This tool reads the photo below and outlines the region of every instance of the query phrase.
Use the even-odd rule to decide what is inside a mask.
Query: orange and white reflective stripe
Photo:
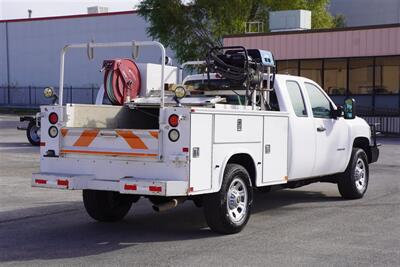
[[[88,130],[84,130],[76,141],[73,146],[78,147],[88,147],[94,140],[97,136],[99,132],[99,130],[97,129],[90,129]]]
[[[158,140],[159,134],[158,130],[135,130],[125,129],[111,130],[72,128],[62,128],[61,133],[63,137],[61,143],[61,154],[82,154],[101,155],[116,156],[139,157],[158,157]]]
[[[116,133],[124,139],[132,149],[143,149],[147,150],[148,148],[140,138],[130,130],[116,130]]]

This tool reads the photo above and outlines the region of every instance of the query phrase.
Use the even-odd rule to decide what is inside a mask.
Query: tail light
[[[168,121],[169,125],[172,127],[177,127],[179,123],[179,116],[177,114],[173,114],[169,116]]]
[[[52,124],[56,124],[58,121],[58,117],[57,113],[53,112],[51,114],[50,112],[49,118],[49,122]]]

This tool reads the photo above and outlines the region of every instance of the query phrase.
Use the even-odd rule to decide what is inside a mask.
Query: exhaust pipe
[[[185,199],[177,199],[175,198],[167,202],[161,204],[155,205],[152,206],[154,211],[158,212],[162,212],[173,208],[177,207],[177,205],[185,201]]]

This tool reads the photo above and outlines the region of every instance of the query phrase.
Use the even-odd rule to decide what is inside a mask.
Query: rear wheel
[[[357,148],[353,148],[351,158],[349,163],[344,173],[340,175],[338,181],[338,188],[340,193],[343,198],[348,199],[358,199],[363,197],[367,190],[369,179],[369,172],[367,156],[364,150]]]
[[[34,146],[39,146],[40,144],[40,126],[39,128],[36,124],[36,120],[33,120],[29,122],[26,132],[27,138],[30,143]]]
[[[204,211],[207,223],[212,230],[219,233],[228,234],[236,233],[241,231],[247,223],[250,217],[252,198],[252,190],[250,177],[246,169],[240,165],[236,164],[228,164],[225,170],[223,182],[220,191],[216,193],[205,195],[203,201]]]
[[[94,219],[98,221],[105,222],[114,222],[123,219],[130,209],[133,201],[132,197],[128,195],[123,195],[117,192],[106,191],[90,190],[83,190],[83,200],[85,208],[88,214]]]

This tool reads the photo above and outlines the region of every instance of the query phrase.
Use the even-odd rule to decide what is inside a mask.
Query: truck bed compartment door
[[[190,186],[191,190],[196,191],[206,190],[211,188],[212,175],[211,171],[212,169],[211,165],[212,161],[212,138],[213,120],[211,114],[191,114],[190,152]]]
[[[270,184],[274,184],[283,183],[287,180],[288,170],[288,117],[264,117],[264,129],[263,152],[263,173],[262,184],[266,185]]]

